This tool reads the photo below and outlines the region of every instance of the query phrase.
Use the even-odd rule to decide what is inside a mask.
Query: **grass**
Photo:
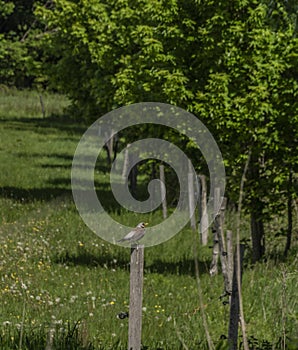
[[[106,243],[91,232],[81,220],[72,200],[70,181],[70,173],[73,154],[81,135],[85,129],[84,125],[67,118],[63,112],[68,102],[63,96],[45,95],[46,117],[42,116],[39,95],[35,92],[4,91],[0,92],[0,160],[1,164],[0,181],[1,185],[0,196],[0,248],[2,258],[0,264],[0,348],[4,350],[13,349],[127,349],[128,320],[116,318],[119,313],[129,311],[129,250]],[[188,349],[207,349],[199,304],[193,259],[193,235],[187,227],[167,243],[146,249],[143,309],[143,329],[142,336],[144,349],[183,349],[182,341]],[[286,261],[270,259],[253,267],[247,262],[243,277],[244,309],[251,344],[256,343],[259,349],[283,349],[282,339],[286,335],[288,348],[297,349],[298,320],[297,245]],[[204,301],[204,309],[212,339],[218,349],[227,349],[223,335],[227,335],[229,309],[219,298],[224,288],[221,274],[212,278],[207,274],[212,252],[208,247],[199,247],[199,262]],[[132,226],[139,220],[136,214],[122,211],[118,212],[109,207],[112,215],[119,221]],[[161,212],[146,215],[149,222],[161,221]],[[98,179],[108,187],[108,174],[99,171]],[[234,216],[230,211],[227,215],[227,228],[233,228]],[[244,234],[248,234],[248,223],[244,222]],[[106,160],[102,158],[98,161],[105,167]],[[280,248],[271,243],[275,250]]]

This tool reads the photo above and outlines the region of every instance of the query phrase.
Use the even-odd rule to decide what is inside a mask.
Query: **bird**
[[[148,223],[141,222],[131,231],[124,237],[116,242],[120,243],[123,242],[133,243],[137,242],[144,237],[145,233],[145,226],[149,225],[148,224]]]

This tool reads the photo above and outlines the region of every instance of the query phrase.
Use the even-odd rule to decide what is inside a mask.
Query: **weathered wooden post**
[[[219,249],[219,245],[218,230],[217,226],[221,225],[219,224],[218,220],[220,220],[221,219],[217,215],[214,220],[213,229],[212,227],[213,237],[213,244],[212,257],[212,261],[210,267],[209,272],[211,276],[217,275],[218,271],[218,267]],[[216,213],[218,208],[217,208],[216,204],[219,203],[220,199],[220,188],[215,188],[214,191],[214,213]]]
[[[236,350],[238,349],[237,345],[238,341],[238,328],[240,312],[239,311],[239,294],[237,278],[237,259],[240,259],[241,274],[240,279],[241,283],[242,276],[244,251],[245,251],[245,245],[241,243],[239,248],[240,254],[240,258],[235,252],[234,257],[234,267],[233,274],[232,291],[230,309],[230,315],[228,335],[229,350]]]
[[[207,185],[206,176],[204,175],[200,175],[201,189],[201,199],[200,204],[201,202],[200,211],[200,224],[201,242],[203,246],[207,245],[208,241],[208,230],[209,222],[207,210]]]
[[[196,229],[195,207],[194,185],[194,177],[192,171],[192,165],[190,160],[189,159],[188,168],[189,168],[188,175],[188,191],[189,201],[190,221],[192,230],[195,231]]]
[[[128,172],[129,166],[129,150],[130,144],[127,144],[125,151],[124,158],[123,168],[122,175],[122,179],[126,180],[127,181]]]
[[[199,212],[198,219],[198,231],[200,234],[200,229],[201,211],[201,195],[202,197],[201,190],[201,183],[200,176],[198,175],[196,175],[196,177],[197,183],[196,181],[197,188],[195,189],[197,192],[197,198],[198,214]],[[201,235],[199,235],[200,239],[200,243],[201,241]]]
[[[227,230],[226,234],[227,248],[227,255],[228,271],[230,286],[232,286],[233,272],[233,241],[232,232],[231,230]]]
[[[142,317],[142,307],[143,285],[144,254],[144,245],[136,245],[131,248],[130,273],[130,294],[129,313],[128,350],[140,350],[141,348]]]
[[[226,198],[223,198],[223,200],[221,206],[220,212],[215,220],[215,228],[217,232],[217,235],[219,247],[220,257],[222,272],[224,279],[224,284],[225,292],[226,296],[231,294],[232,286],[232,279],[230,278],[228,260],[228,255],[224,234],[224,220],[226,204]]]
[[[165,185],[166,187],[165,178],[164,165],[160,165],[159,167],[160,171],[161,190],[162,205],[163,213],[163,218],[166,219],[167,217],[167,205],[166,196],[166,192]]]

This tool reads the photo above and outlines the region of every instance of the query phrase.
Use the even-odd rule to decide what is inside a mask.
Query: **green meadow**
[[[118,313],[129,311],[129,250],[108,243],[91,232],[81,219],[72,199],[70,176],[73,155],[79,139],[88,126],[70,117],[66,109],[69,103],[64,96],[49,94],[41,95],[46,113],[42,113],[39,94],[35,92],[0,89],[0,213],[0,274],[0,349],[50,349],[127,349],[128,319],[117,319]],[[227,349],[226,340],[229,316],[229,307],[220,297],[223,291],[223,278],[221,274],[211,278],[208,271],[213,251],[208,247],[198,247],[198,259],[203,300],[203,311],[200,306],[194,259],[194,245],[198,238],[187,226],[172,239],[158,246],[145,249],[142,345],[144,349],[208,349],[202,318],[202,311],[206,316],[209,333],[216,349]],[[267,238],[268,254],[263,262],[251,267],[249,241],[246,251],[243,279],[243,303],[248,336],[252,349],[298,349],[298,277],[297,216],[296,212],[293,247],[287,259],[282,258],[285,238],[273,235],[280,221],[285,219],[277,217],[267,225]],[[134,227],[139,221],[137,214],[114,208],[113,201],[106,197],[108,211],[118,221]],[[108,189],[109,177],[106,158],[103,153],[99,160],[98,182]],[[226,213],[226,229],[235,230],[235,214],[231,210]],[[146,219],[151,225],[163,218],[160,210],[146,215]],[[244,216],[241,227],[242,238],[249,237],[249,222]],[[241,333],[239,329],[239,348],[241,348]]]

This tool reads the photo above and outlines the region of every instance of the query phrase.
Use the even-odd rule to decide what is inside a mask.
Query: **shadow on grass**
[[[194,259],[188,259],[184,258],[179,261],[173,262],[166,262],[162,260],[154,260],[149,266],[145,266],[147,272],[154,273],[164,274],[185,275],[195,276],[195,268]],[[199,268],[200,274],[209,274],[209,267],[211,262],[207,261],[198,261]]]
[[[67,190],[63,188],[51,188],[53,187],[37,188],[27,189],[7,186],[0,189],[0,197],[12,199],[25,203],[36,201],[49,201],[62,196],[67,197],[71,197],[71,190]]]
[[[28,189],[15,187],[11,186],[5,186],[0,189],[0,198],[6,198],[15,200],[25,204],[28,203],[38,201],[51,201],[60,197],[67,199],[73,200],[73,196],[71,188],[71,184],[70,180],[61,178],[62,179],[56,179],[49,181],[50,186],[39,188],[32,188]],[[100,187],[97,191],[97,195],[101,204],[106,211],[112,213],[121,213],[121,206],[117,202],[112,193],[109,186],[104,184],[100,184]],[[84,197],[88,198],[88,191],[85,191]]]
[[[76,265],[86,266],[90,268],[95,267],[101,267],[109,269],[121,269],[129,271],[130,259],[128,248],[126,251],[115,253],[108,253],[96,255],[86,251],[78,254],[69,254],[67,253],[63,256],[53,258],[53,262],[59,264],[65,264],[71,266],[78,266]],[[184,275],[195,276],[195,268],[193,259],[181,259],[180,261],[170,262],[159,260],[155,260],[147,265],[145,259],[144,273],[170,274],[171,275]],[[199,265],[200,274],[209,274],[210,261],[198,261]]]
[[[52,258],[52,261],[57,264],[64,264],[70,266],[86,266],[91,268],[94,267],[103,267],[109,269],[115,269],[113,268],[128,269],[129,267],[129,253],[125,254],[125,252],[117,254],[104,253],[104,254],[98,253],[100,254],[96,255],[87,251],[76,254],[70,254],[67,252],[62,256],[57,256]]]
[[[45,118],[29,118],[25,117],[15,118],[1,118],[0,122],[5,122],[8,128],[20,129],[20,124],[24,124],[24,128],[29,129],[35,132],[40,132],[39,128],[43,128],[45,133],[47,128],[52,129],[56,129],[60,131],[74,134],[78,134],[82,135],[87,129],[89,125],[67,115],[51,115]]]
[[[45,157],[50,159],[52,158],[56,158],[60,160],[68,162],[65,164],[69,164],[69,167],[71,167],[73,158],[73,155],[66,154],[52,153],[42,153],[32,152],[28,153],[22,152],[18,152],[17,155],[20,158],[41,158]]]
[[[17,152],[17,156],[22,159],[27,158],[46,158],[50,162],[39,165],[44,169],[49,168],[60,168],[69,169],[69,173],[71,170],[73,159],[73,155],[65,154],[52,153],[48,154],[44,153],[31,153]],[[103,174],[110,173],[111,167],[105,160],[97,161],[94,170]],[[88,156],[84,156],[84,163],[80,164],[77,164],[77,167],[82,167],[82,168],[86,167],[86,163],[88,163]],[[56,165],[55,163],[56,160]]]

